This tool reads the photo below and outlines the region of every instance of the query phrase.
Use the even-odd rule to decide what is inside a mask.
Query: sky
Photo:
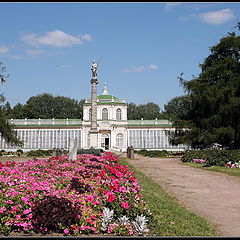
[[[240,3],[204,2],[174,2],[125,2],[99,3],[83,2],[61,3],[63,2],[41,3],[6,3],[0,3],[0,60],[6,67],[6,73],[9,77],[0,90],[12,107],[18,103],[25,104],[30,97],[45,93],[49,93],[55,96],[64,96],[78,100],[91,97],[91,64],[94,59],[98,64],[98,80],[97,93],[101,95],[106,82],[109,94],[138,105],[153,102],[159,105],[162,111],[165,104],[173,98],[184,94],[183,88],[179,84],[178,76],[182,73],[185,80],[191,80],[193,76],[197,76],[201,71],[199,66],[210,53],[210,47],[216,45],[222,37],[226,36],[228,32],[236,31],[237,22],[240,18]]]

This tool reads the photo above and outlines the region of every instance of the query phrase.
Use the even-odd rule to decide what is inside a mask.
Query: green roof
[[[115,99],[119,99],[118,98],[111,95],[98,95],[97,98],[100,99],[113,99],[111,98]]]

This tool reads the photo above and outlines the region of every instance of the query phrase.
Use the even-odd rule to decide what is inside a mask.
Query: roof
[[[117,97],[110,95],[98,95],[97,98],[100,99],[119,99]]]

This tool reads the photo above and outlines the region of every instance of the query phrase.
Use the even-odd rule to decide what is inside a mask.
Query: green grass
[[[171,196],[164,191],[162,187],[156,183],[150,178],[146,176],[140,171],[139,171],[134,167],[124,158],[120,158],[120,164],[128,166],[131,170],[135,172],[135,177],[138,179],[139,183],[143,190],[144,199],[146,202],[146,207],[152,212],[153,216],[154,222],[150,223],[152,232],[154,236],[167,236],[171,237],[176,236],[219,236],[219,235],[212,225],[206,220],[203,218],[181,206],[179,202]]]
[[[230,168],[218,166],[204,167],[203,166],[203,165],[199,163],[185,162],[181,164],[193,167],[198,168],[205,170],[219,172],[233,176],[240,176],[240,169],[238,168]]]

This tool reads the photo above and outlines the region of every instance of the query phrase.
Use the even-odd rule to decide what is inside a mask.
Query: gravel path
[[[162,186],[167,192],[173,196],[188,209],[203,217],[213,224],[222,236],[226,236],[233,237],[240,236],[240,178],[220,173],[198,169],[181,164],[180,160],[175,158],[148,158],[137,155],[135,155],[135,159],[128,160],[131,164],[148,176],[152,178],[155,182]]]

